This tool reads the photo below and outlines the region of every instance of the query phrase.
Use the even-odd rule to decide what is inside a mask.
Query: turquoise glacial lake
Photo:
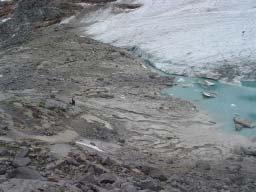
[[[225,132],[230,132],[239,134],[250,137],[256,137],[256,128],[251,129],[245,128],[240,131],[236,131],[233,120],[234,116],[240,116],[241,118],[253,121],[256,121],[256,82],[242,82],[241,85],[233,85],[229,84],[221,83],[217,81],[208,80],[216,85],[210,86],[203,85],[204,79],[196,78],[176,77],[177,85],[170,88],[164,91],[163,94],[181,98],[190,101],[196,105],[200,109],[207,112],[210,116],[212,120],[216,122]],[[217,96],[214,98],[205,98],[202,94],[203,91],[211,92],[216,93]]]

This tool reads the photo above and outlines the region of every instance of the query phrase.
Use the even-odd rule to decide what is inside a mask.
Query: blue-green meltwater
[[[233,119],[236,115],[240,117],[247,120],[256,121],[256,82],[244,82],[240,85],[234,85],[226,84],[215,81],[210,80],[206,80],[207,83],[215,83],[210,85],[205,85],[205,80],[198,78],[193,78],[177,77],[177,85],[170,88],[164,91],[164,94],[170,95],[176,97],[182,98],[190,101],[197,105],[201,110],[207,111],[214,121],[215,121],[222,127],[224,131],[229,132],[236,132],[235,127]],[[242,130],[236,133],[246,136],[256,136],[256,128],[243,128]],[[212,93],[216,94],[216,97],[210,98],[203,96],[202,92],[207,93]]]

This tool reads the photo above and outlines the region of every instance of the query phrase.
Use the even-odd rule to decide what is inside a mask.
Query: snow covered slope
[[[211,75],[233,78],[256,79],[256,0],[148,0],[128,1],[121,1],[126,2],[143,3],[142,7],[133,11],[116,13],[112,8],[95,13],[91,19],[85,22],[92,23],[86,32],[90,34],[96,39],[119,46],[137,46],[156,58],[155,62],[157,67],[172,73],[181,74],[210,76]]]

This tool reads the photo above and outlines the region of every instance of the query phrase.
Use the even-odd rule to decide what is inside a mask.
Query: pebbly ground
[[[256,153],[253,142],[243,137],[223,134],[216,129],[217,125],[213,124],[207,115],[197,110],[196,106],[180,99],[161,96],[161,90],[174,84],[174,78],[166,76],[160,76],[156,71],[126,50],[103,44],[86,37],[80,37],[74,25],[58,25],[61,19],[74,13],[72,8],[78,6],[75,1],[67,6],[65,14],[58,3],[51,1],[57,4],[43,4],[37,5],[45,10],[52,9],[57,10],[58,16],[50,19],[39,17],[34,21],[25,21],[30,29],[27,37],[12,41],[7,38],[3,38],[0,51],[0,191],[9,192],[69,191],[76,192],[97,192],[114,191],[118,192],[155,191],[169,192],[174,191],[255,191],[256,187],[255,179],[256,175],[255,159]],[[15,10],[25,2],[29,4],[33,1],[20,1],[8,15],[15,19]],[[100,2],[92,10],[105,5]],[[28,8],[29,13],[34,13],[33,8]],[[19,30],[16,35],[20,35]]]

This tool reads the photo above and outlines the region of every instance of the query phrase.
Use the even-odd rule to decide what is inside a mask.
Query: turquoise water
[[[217,81],[210,80],[208,81],[216,83],[214,86],[203,86],[202,83],[205,79],[199,78],[192,78],[174,75],[172,75],[158,69],[158,72],[162,75],[168,75],[175,76],[177,81],[177,85],[163,91],[163,94],[185,99],[190,101],[197,105],[198,108],[208,113],[213,121],[215,121],[223,131],[231,133],[235,133],[240,134],[245,136],[249,136],[256,137],[256,128],[252,129],[242,129],[241,131],[237,132],[234,125],[233,118],[238,115],[242,118],[253,121],[256,121],[256,81],[245,81],[240,84],[242,85],[234,85],[222,83]],[[135,46],[127,50],[132,52],[139,57],[140,57],[150,66],[155,67],[155,63],[158,59]],[[205,98],[201,95],[203,91],[213,92],[217,94],[217,98]]]
[[[202,85],[203,79],[194,78],[177,77],[177,85],[164,91],[164,94],[170,95],[188,100],[192,102],[198,106],[202,110],[207,111],[213,120],[219,124],[224,131],[229,132],[236,132],[233,121],[234,116],[238,115],[242,118],[248,119],[249,120],[256,121],[256,82],[242,82],[241,86],[237,85],[233,85],[225,84],[215,81],[209,80],[216,84],[213,86],[208,86]],[[236,133],[246,136],[256,136],[256,128],[252,129],[244,129]],[[217,98],[206,98],[202,96],[202,91],[206,91],[213,92],[217,94]]]

